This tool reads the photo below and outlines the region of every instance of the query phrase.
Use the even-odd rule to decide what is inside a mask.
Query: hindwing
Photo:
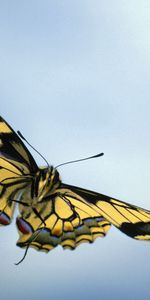
[[[124,233],[133,238],[143,240],[150,240],[150,212],[144,209],[138,207],[98,193],[73,186],[62,184],[61,188],[57,191],[57,196],[37,205],[38,212],[43,220],[43,223],[37,215],[30,211],[26,216],[24,213],[23,205],[20,211],[21,215],[17,220],[17,224],[20,236],[17,245],[21,247],[33,247],[39,250],[49,251],[58,245],[60,245],[64,248],[75,249],[80,244],[84,242],[88,242],[92,243],[97,237],[104,237],[112,224]]]
[[[39,250],[43,250],[48,251],[60,244],[64,248],[74,249],[80,244],[84,242],[88,242],[92,243],[98,237],[104,237],[109,229],[111,224],[100,214],[96,206],[89,205],[87,201],[69,188],[63,187],[56,191],[56,196],[47,198],[45,202],[44,201],[38,204],[36,208],[38,210],[38,214],[33,212],[29,209],[24,209],[23,205],[19,205],[20,215],[17,221],[17,226],[19,230],[20,237],[17,243],[18,246],[23,247],[31,246]],[[41,218],[39,218],[38,216],[39,214]]]

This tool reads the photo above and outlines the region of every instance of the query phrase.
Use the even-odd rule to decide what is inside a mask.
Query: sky
[[[1,114],[15,130],[20,130],[29,142],[53,165],[99,153],[104,151],[104,156],[98,159],[61,167],[60,172],[63,182],[99,192],[145,208],[150,210],[150,192],[149,188],[150,176],[150,103],[149,99],[150,91],[149,83],[150,67],[150,2],[146,0],[141,1],[129,0],[100,1],[96,0],[78,0],[74,1],[64,0],[33,0],[19,1],[1,0],[0,5],[0,92]],[[17,299],[52,299],[56,300],[72,299],[114,299],[118,300],[135,299],[149,299],[150,295],[149,278],[150,243],[137,241],[130,238],[121,233],[115,228],[111,228],[106,238],[96,240],[93,245],[83,244],[74,251],[64,250],[60,247],[47,254],[30,249],[25,261],[17,267],[13,264],[22,258],[24,251],[14,245],[19,237],[15,225],[16,212],[13,222],[9,227],[1,227],[0,244],[1,261],[0,292],[2,300]],[[43,160],[30,149],[39,165],[44,165]]]

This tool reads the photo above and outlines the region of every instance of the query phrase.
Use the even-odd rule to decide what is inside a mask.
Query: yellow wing
[[[147,210],[116,199],[99,193],[97,193],[80,188],[73,186],[69,186],[65,184],[64,186],[65,188],[69,187],[72,191],[77,193],[80,197],[84,197],[84,199],[91,207],[95,207],[99,213],[101,215],[113,225],[121,231],[127,235],[133,238],[140,240],[150,240],[150,211]]]
[[[6,121],[1,117],[0,118],[0,157],[3,158],[1,161],[3,160],[7,162],[10,162],[12,166],[16,169],[16,173],[20,175],[21,174],[35,174],[38,169],[37,165],[35,161],[30,153],[27,148],[19,137]]]
[[[62,184],[61,188],[57,190],[53,198],[47,198],[37,205],[35,215],[31,208],[24,208],[24,205],[20,205],[20,216],[17,220],[17,228],[18,226],[20,236],[17,245],[21,247],[31,247],[48,252],[49,251],[58,245],[60,245],[64,248],[75,249],[80,243],[87,242],[92,243],[96,237],[104,237],[112,224],[124,233],[133,238],[143,240],[150,240],[150,212],[146,210],[109,197],[104,195],[83,189],[73,186]]]
[[[25,207],[21,204],[19,204],[20,215],[17,219],[17,225],[20,236],[17,245],[21,247],[31,247],[48,252],[49,251],[58,245],[60,245],[64,248],[75,249],[80,244],[84,242],[92,243],[98,237],[104,237],[110,227],[110,222],[105,219],[97,210],[94,206],[92,207],[81,197],[79,197],[77,193],[72,192],[71,189],[62,188],[57,190],[54,197],[48,197],[40,203],[37,202],[35,214],[31,207]],[[24,202],[23,197],[22,200]]]
[[[7,123],[0,116],[0,225],[8,225],[11,220],[15,206],[15,202],[12,200],[16,200],[18,197],[21,189],[25,188],[28,184],[31,177],[27,175],[33,174],[37,168],[37,166],[34,160],[28,150],[19,137]]]
[[[39,250],[49,251],[60,244],[63,248],[75,249],[80,244],[84,242],[88,242],[92,243],[96,238],[105,236],[111,225],[115,226],[124,233],[133,238],[141,240],[150,240],[150,212],[144,209],[95,192],[72,186],[61,183],[58,172],[51,167],[44,169],[46,173],[42,173],[42,169],[39,169],[30,153],[19,137],[7,123],[0,117],[0,225],[8,225],[11,221],[15,205],[15,199],[19,204],[20,215],[17,219],[17,225],[20,236],[17,245],[27,249],[31,246]]]

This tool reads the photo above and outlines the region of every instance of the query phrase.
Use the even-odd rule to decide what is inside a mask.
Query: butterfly
[[[63,183],[57,169],[47,163],[47,167],[38,167],[34,159],[22,140],[25,139],[20,132],[16,133],[1,116],[0,119],[0,224],[5,226],[11,223],[16,205],[18,206],[19,215],[16,220],[16,223],[19,234],[19,238],[16,245],[26,249],[23,257],[19,263],[24,259],[30,246],[41,251],[48,252],[60,244],[63,248],[74,249],[80,244],[84,242],[93,243],[97,237],[104,237],[112,225],[130,237],[140,240],[150,240],[150,211],[141,208],[102,194],[74,186]]]

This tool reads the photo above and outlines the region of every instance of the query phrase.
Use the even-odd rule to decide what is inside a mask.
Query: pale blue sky
[[[12,126],[16,130],[20,130],[23,134],[46,158],[50,163],[56,165],[62,162],[102,152],[106,155],[99,159],[62,167],[60,171],[64,182],[94,190],[143,207],[150,209],[150,95],[150,2],[145,0],[139,1],[131,0],[122,1],[78,0],[74,1],[60,0],[37,0],[15,1],[0,1],[0,84],[1,114]],[[99,239],[92,245],[84,244],[75,251],[64,251],[59,247],[47,255],[31,249],[25,261],[18,267],[12,265],[22,257],[23,251],[15,246],[18,234],[14,223],[6,228],[1,227],[0,242],[1,264],[0,299],[52,299],[56,300],[72,299],[87,299],[146,300],[150,298],[149,275],[150,243],[133,241],[112,227],[105,239]],[[40,157],[31,151],[39,164],[44,164]]]

